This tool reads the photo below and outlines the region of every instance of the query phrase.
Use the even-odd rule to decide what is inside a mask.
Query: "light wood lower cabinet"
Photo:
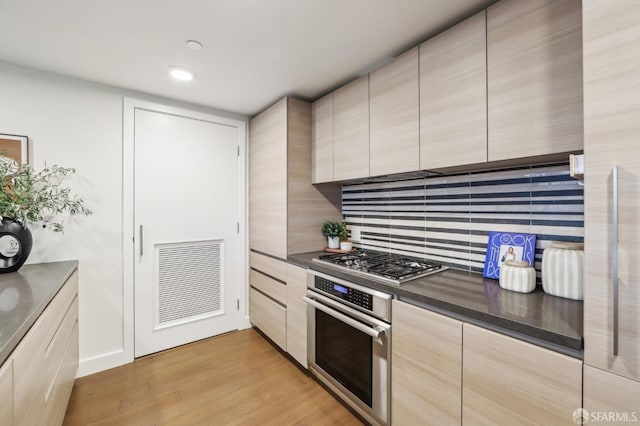
[[[249,305],[251,322],[281,348],[286,351],[286,308],[264,294],[252,287],[251,286],[249,294]]]
[[[640,383],[590,366],[584,365],[584,408],[589,421],[610,424],[626,424],[640,422]],[[583,424],[589,424],[586,420]]]
[[[307,368],[307,308],[303,298],[305,296],[307,287],[307,270],[290,264],[287,267],[287,296],[286,300],[287,308],[287,352],[303,366]]]
[[[582,406],[582,361],[469,324],[464,324],[462,415],[463,424],[475,425],[482,424],[514,425],[519,424],[561,425],[575,425],[572,418],[573,412]]]
[[[462,345],[462,322],[452,319],[406,303],[395,300],[392,303],[392,321],[393,325],[392,342],[392,425],[460,425],[461,415]]]
[[[11,426],[13,425],[13,362],[11,358],[4,363],[0,369],[0,425]]]
[[[13,405],[14,425],[58,425],[62,423],[78,366],[78,275],[77,270],[67,281],[11,355],[13,366]]]

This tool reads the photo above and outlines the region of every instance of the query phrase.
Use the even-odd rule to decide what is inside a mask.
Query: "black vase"
[[[0,229],[0,273],[16,272],[26,261],[31,251],[33,241],[31,231],[27,228],[23,227],[21,223],[10,218],[4,217],[1,222]]]

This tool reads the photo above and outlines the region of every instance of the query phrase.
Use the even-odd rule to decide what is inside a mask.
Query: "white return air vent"
[[[155,307],[156,315],[156,330],[203,319],[223,313],[224,299],[224,240],[214,240],[159,244],[154,245],[155,259],[155,277],[154,290],[156,301]]]

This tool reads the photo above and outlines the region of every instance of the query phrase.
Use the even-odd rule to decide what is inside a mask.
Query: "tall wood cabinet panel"
[[[12,359],[8,359],[0,368],[0,425],[13,426],[13,364]]]
[[[303,298],[305,296],[307,288],[307,270],[290,264],[287,264],[287,352],[304,367],[307,368],[307,308]]]
[[[583,145],[581,0],[539,0],[535,1],[503,0],[487,8],[488,161],[509,159],[580,150]]]
[[[429,169],[487,162],[487,111],[486,66],[486,12],[483,11],[466,20],[420,45],[420,169]]]
[[[334,119],[334,180],[338,181],[352,179],[368,177],[369,173],[369,79],[367,75],[357,79],[335,91],[333,101]]]
[[[597,420],[599,415],[612,413],[616,416],[620,416],[617,421],[610,421],[605,424],[620,424],[635,423],[640,421],[640,382],[632,380],[586,365],[584,365],[584,380],[583,384],[584,392],[583,406],[591,416],[597,416],[588,420]],[[591,424],[587,422],[583,424]],[[601,417],[599,420],[603,421]]]
[[[374,176],[419,170],[419,152],[420,148],[419,135],[419,95],[418,48],[416,47],[394,59],[393,61],[370,73],[369,78],[370,132],[370,175]]]
[[[250,245],[252,249],[273,255],[285,259],[287,254],[287,218],[286,214],[287,190],[287,97],[274,105],[250,121],[249,168],[249,201]]]
[[[313,103],[311,108],[312,132],[312,183],[317,183],[330,182],[334,180],[334,168],[333,164],[334,158],[333,113],[333,93],[331,93]]]
[[[463,324],[463,390],[462,395],[463,405],[462,418],[463,424],[525,424],[574,425],[572,414],[575,409],[581,407],[582,399],[582,361],[469,324]]]
[[[325,246],[326,240],[319,231],[324,220],[340,218],[340,187],[333,186],[314,187],[311,183],[311,108],[309,103],[291,98],[285,98],[251,120],[250,124],[249,161],[249,201],[250,249],[284,259],[290,254],[319,250]]]
[[[460,424],[461,418],[462,343],[462,323],[458,321],[394,299],[392,303],[393,322],[392,351],[392,410],[392,424],[403,425],[443,425]]]
[[[638,270],[640,241],[640,112],[640,3],[633,0],[610,2],[584,0],[583,5],[584,60],[585,170],[585,294],[584,309],[585,363],[640,382],[640,274]],[[618,233],[616,244],[613,233],[613,167],[618,165]],[[613,281],[614,245],[618,251],[618,295],[614,293]],[[617,331],[614,322],[614,301],[619,303]],[[618,354],[614,355],[614,335],[618,332]]]

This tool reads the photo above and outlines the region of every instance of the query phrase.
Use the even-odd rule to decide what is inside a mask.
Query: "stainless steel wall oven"
[[[308,358],[310,371],[363,417],[374,424],[388,424],[390,417],[390,389],[391,295],[365,287],[315,271],[309,271],[305,300],[307,304],[308,322]]]

